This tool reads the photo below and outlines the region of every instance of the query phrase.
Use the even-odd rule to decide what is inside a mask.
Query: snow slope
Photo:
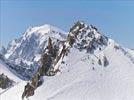
[[[134,65],[129,58],[124,55],[122,51],[114,49],[112,44],[108,44],[110,45],[103,50],[104,51],[98,52],[97,52],[93,55],[86,54],[83,50],[83,52],[79,52],[76,48],[72,48],[68,56],[64,60],[67,62],[61,66],[61,72],[59,72],[56,76],[50,77],[44,77],[44,84],[38,88],[35,92],[35,95],[29,98],[29,100],[134,100]],[[20,84],[20,86],[17,86],[6,92],[6,94],[2,94],[1,96],[1,100],[8,100],[12,98],[14,100],[21,100],[21,97],[23,84]],[[98,57],[103,56],[101,55],[105,55],[109,60],[109,64],[107,67],[101,66],[97,63]],[[20,92],[13,92],[15,89]],[[16,93],[17,94],[16,96],[12,95]]]
[[[11,79],[12,80],[16,81],[17,82],[21,80],[9,70],[7,66],[4,62],[0,60],[0,74],[4,73],[4,75],[5,75]]]
[[[133,100],[134,98],[134,77],[133,79],[134,73],[134,65],[129,59],[124,56],[122,52],[118,51],[116,51],[110,47],[108,47],[102,52],[106,55],[109,60],[109,66],[105,67],[104,66],[100,66],[96,63],[92,64],[92,59],[95,60],[93,55],[93,57],[86,55],[83,57],[83,54],[77,53],[77,51],[75,50],[71,52],[69,59],[67,63],[66,70],[62,71],[62,73],[52,78],[48,78],[42,87],[38,88],[36,93],[35,96],[31,97],[31,100],[43,100],[40,98],[44,97],[47,100]],[[84,58],[82,62],[80,58]],[[91,68],[95,68],[94,70]]]
[[[0,100],[22,100],[21,97],[22,94],[24,90],[24,86],[26,85],[26,82],[22,81],[17,83],[16,82],[15,86],[12,87],[0,95]]]
[[[0,74],[4,74],[6,76],[11,80],[15,82],[14,85],[17,85],[15,84],[21,82],[21,79],[20,79],[10,71],[5,63],[1,60],[0,61]],[[1,89],[0,87],[0,95],[5,92],[10,88],[12,87],[10,87],[6,89]]]

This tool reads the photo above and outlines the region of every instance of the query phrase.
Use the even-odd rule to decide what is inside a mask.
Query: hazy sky
[[[86,23],[95,25],[100,31],[116,41],[125,47],[134,48],[134,1],[122,0],[107,1],[105,0],[100,1],[94,0],[64,0],[0,0],[0,45],[3,44],[1,45],[7,46],[8,42],[15,38],[17,38],[23,33],[24,33],[29,26],[39,26],[45,24],[50,24],[58,27],[66,31],[70,30],[69,29],[75,21],[80,20],[86,21],[84,22]]]

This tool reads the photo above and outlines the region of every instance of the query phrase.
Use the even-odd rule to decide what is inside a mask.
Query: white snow
[[[51,77],[44,77],[44,81],[43,85],[38,88],[35,92],[35,95],[29,98],[29,100],[134,100],[134,65],[130,60],[130,59],[125,56],[120,50],[118,51],[111,47],[111,46],[107,46],[102,52],[94,54],[94,55],[85,54],[85,52],[80,52],[76,49],[72,48],[67,58],[66,63],[62,68],[62,72],[59,74],[55,76]],[[1,100],[11,100],[9,99],[16,100],[21,100],[21,96],[23,88],[23,84],[19,83],[21,84],[14,87],[5,93],[1,95]],[[107,67],[101,66],[98,65],[98,61],[97,56],[98,58],[100,54],[101,57],[101,54],[106,56],[109,61],[109,65]],[[94,56],[95,54],[97,57]],[[16,94],[18,95],[13,95]]]
[[[6,63],[5,65],[0,59],[0,74],[4,73],[4,75],[5,75],[10,78],[10,79],[18,82],[19,81],[21,80],[11,72],[10,71],[7,67]]]
[[[16,83],[14,87],[12,87],[7,91],[0,95],[0,100],[22,100],[21,97],[24,90],[24,86],[26,85],[26,82],[22,81],[17,83]]]
[[[108,39],[108,46],[104,47],[101,52],[98,48],[94,53],[95,54],[86,53],[86,51],[85,50],[81,51],[73,47],[70,49],[70,53],[65,58],[65,62],[64,64],[60,64],[62,60],[61,58],[59,62],[55,67],[56,70],[60,65],[60,72],[54,76],[50,77],[44,76],[44,81],[43,85],[42,85],[35,90],[35,92],[34,96],[29,97],[29,100],[134,100],[134,64],[132,60],[134,56],[134,52],[128,49],[119,49],[117,50],[113,47],[118,44],[113,41],[112,39]],[[26,82],[22,81],[4,93],[0,95],[0,100],[21,100],[21,96],[23,92]],[[27,30],[27,35],[25,32],[25,35],[30,36],[35,33],[35,34],[39,33],[40,34],[38,40],[39,44],[42,45],[43,41],[47,39],[44,33],[48,33],[51,26],[49,25],[45,25],[40,27],[31,28]],[[100,65],[98,63],[99,58],[103,60],[104,56],[108,59],[109,65],[104,67],[104,64]],[[3,65],[2,62],[0,66],[0,71],[4,72],[10,75],[11,74],[12,78],[16,77],[17,76],[12,76],[12,74],[7,71],[7,69],[2,69],[6,67],[2,67]],[[57,33],[54,36],[54,30],[58,30],[53,28],[52,29],[53,33],[48,35],[49,36],[59,38]],[[40,56],[39,54],[35,54],[34,56],[34,60],[39,60]],[[94,32],[96,38],[97,38],[101,37],[99,33]],[[126,50],[128,53],[126,56],[122,50]],[[64,44],[68,47],[70,47],[68,43]],[[60,52],[59,53],[61,52],[62,48],[60,48]],[[38,48],[41,47],[40,45]]]
[[[125,49],[134,59],[134,50],[133,50],[126,48]]]
[[[40,26],[31,28],[26,31],[26,34],[24,34],[24,37],[32,36],[30,35],[34,33],[42,35],[47,34],[54,33],[55,32],[59,32],[63,34],[65,34],[67,33],[62,30],[58,28],[48,24],[47,24]]]
[[[0,74],[2,74],[2,73],[7,76],[10,80],[12,80],[16,83],[21,82],[21,80],[11,72],[10,71],[7,67],[7,65],[5,63],[0,60]],[[6,91],[8,90],[7,88],[7,90],[3,89],[0,88],[0,95]],[[1,99],[0,98],[0,100],[1,100]]]

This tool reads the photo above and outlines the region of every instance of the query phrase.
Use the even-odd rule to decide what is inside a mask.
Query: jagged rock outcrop
[[[10,79],[2,73],[1,75],[0,73],[0,88],[5,89],[6,89],[12,86],[14,82],[14,81]]]
[[[37,70],[40,65],[39,63],[38,63],[41,57],[41,56],[44,52],[47,47],[49,41],[49,37],[51,37],[52,40],[55,45],[58,45],[56,44],[60,42],[58,41],[64,41],[66,38],[66,32],[65,32],[60,29],[50,25],[47,24],[39,27],[31,27],[27,30],[22,35],[20,38],[16,39],[9,43],[8,48],[7,46],[7,51],[4,56],[12,65],[11,66],[11,70],[16,73],[20,76],[21,74],[24,78],[25,79],[30,79],[33,74],[36,73]],[[56,49],[51,52],[54,54],[51,55],[56,56],[56,53],[54,52],[57,48],[57,46],[53,47],[53,49]],[[51,46],[50,47],[49,49],[51,49]],[[51,51],[51,50],[49,51],[50,53]],[[53,44],[49,44],[51,45]]]
[[[62,62],[62,60],[64,57],[68,52],[71,47],[73,47],[73,46],[81,51],[84,50],[86,50],[87,53],[93,53],[94,51],[94,50],[102,48],[107,45],[107,37],[104,36],[99,33],[97,29],[93,26],[92,25],[90,26],[87,25],[82,22],[78,21],[79,22],[76,22],[72,28],[71,27],[67,38],[65,41],[58,40],[56,41],[51,39],[53,38],[49,37],[48,39],[48,43],[45,49],[44,48],[44,52],[41,57],[41,64],[38,66],[40,66],[35,74],[40,73],[40,75],[44,75],[51,76],[55,75],[58,70],[59,72],[59,67]]]
[[[53,44],[51,38],[49,38],[48,42],[49,40],[47,48],[45,50],[43,56],[42,54],[41,63],[41,68],[40,66],[39,70],[41,73],[41,74],[49,76],[52,76],[56,74],[56,73],[59,69],[55,67],[59,66],[61,66],[59,65],[61,64],[57,65],[60,59],[63,59],[64,55],[65,57],[66,50],[66,46],[64,45],[65,41],[58,41],[60,42],[55,44],[53,41]]]
[[[100,49],[106,46],[107,46],[108,40],[108,38],[107,37],[103,35],[98,32],[97,28],[96,28],[92,25],[89,26],[83,23],[84,22],[77,21],[79,22],[76,22],[72,28],[70,30],[68,37],[69,44],[72,46],[74,43],[74,46],[80,50],[80,51],[85,50],[90,53],[93,53],[95,49],[99,49],[98,48]]]
[[[99,96],[98,88],[101,89],[106,89],[107,84],[111,79],[115,77],[112,76],[113,74],[123,67],[123,74],[126,70],[126,66],[133,66],[129,59],[127,59],[126,55],[128,55],[128,52],[117,45],[117,48],[114,44],[114,42],[109,39],[105,36],[98,32],[98,30],[95,26],[91,25],[86,25],[85,23],[78,21],[73,26],[70,30],[67,38],[62,39],[56,38],[55,39],[56,35],[49,35],[52,33],[58,33],[53,30],[49,31],[46,31],[47,35],[42,34],[42,31],[38,30],[33,32],[33,29],[35,28],[31,28],[23,35],[25,36],[24,40],[32,42],[31,41],[33,42],[28,45],[34,44],[32,49],[36,49],[35,50],[31,50],[31,54],[27,56],[26,54],[21,57],[24,59],[17,59],[19,66],[15,67],[11,66],[9,67],[17,71],[18,71],[19,75],[26,77],[30,76],[28,79],[30,84],[27,84],[28,88],[26,93],[24,88],[24,94],[26,94],[22,96],[33,96],[35,91],[40,85],[44,85],[44,91],[45,93],[46,89],[50,87],[51,88],[54,95],[53,95],[47,98],[47,99],[52,97],[55,96],[55,93],[59,95],[59,89],[61,94],[60,95],[64,94],[63,99],[67,92],[68,89],[71,93],[76,93],[75,91],[79,88],[81,92],[81,90],[86,90],[84,93],[86,93],[88,88],[88,91],[93,90],[89,87],[93,84],[95,85],[94,87]],[[117,83],[121,83],[117,80],[120,80],[120,75],[121,73],[119,72],[118,76],[109,86],[113,84],[113,82]],[[44,81],[47,81],[48,77],[46,76],[54,76],[55,74],[56,76],[54,78],[50,78],[51,82],[46,82],[46,84],[43,84]],[[34,68],[28,61],[36,61],[37,65],[33,64]],[[117,61],[127,61],[120,66],[120,62]],[[30,38],[36,36],[38,37],[39,34],[39,36],[41,38]],[[14,47],[17,48],[16,45],[17,41],[15,41]],[[63,74],[57,75],[56,75],[59,71]],[[67,89],[63,92],[64,91],[62,91],[67,85]],[[28,47],[26,51],[30,52],[30,48],[29,49]],[[11,49],[16,51],[17,50],[21,53],[18,49]],[[27,61],[23,61],[26,56]],[[62,83],[59,86],[59,84],[60,79]],[[105,79],[109,79],[107,81],[103,82]],[[57,34],[61,36],[61,33],[57,32],[59,33]],[[12,53],[9,57],[13,57]],[[126,80],[121,81],[126,83]],[[131,78],[133,76],[132,72],[131,74]],[[46,80],[43,79],[44,75],[45,77]],[[74,88],[72,92],[72,90],[70,91],[70,89]],[[49,92],[46,92],[46,93],[50,94],[50,90]],[[37,31],[38,35],[36,33],[33,33]],[[112,57],[111,53],[112,51],[113,55]],[[117,64],[118,68],[115,66]],[[29,76],[23,76],[25,75],[23,74],[27,75]],[[105,97],[105,92],[104,94],[104,99]],[[26,66],[24,66],[25,64],[26,62]],[[111,68],[113,68],[112,70],[111,72]],[[110,87],[110,91],[112,90]],[[58,93],[56,92],[54,91],[58,91]],[[88,99],[89,95],[87,95]],[[28,57],[30,60],[27,59]],[[53,83],[54,81],[54,84],[50,84]],[[62,86],[62,89],[61,88],[60,86]],[[23,50],[25,51],[23,47]],[[5,55],[8,56],[8,54]],[[118,87],[115,88],[118,89]],[[44,42],[45,39],[45,44]],[[123,55],[122,53],[123,50]],[[57,80],[58,77],[58,82]],[[69,83],[72,82],[71,84]],[[68,87],[69,84],[69,89]],[[122,59],[123,56],[123,60]]]

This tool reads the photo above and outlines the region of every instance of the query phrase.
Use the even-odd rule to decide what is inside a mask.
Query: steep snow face
[[[40,56],[43,52],[46,47],[47,41],[48,43],[48,38],[51,37],[55,42],[59,40],[62,41],[66,38],[66,33],[60,29],[50,25],[47,24],[39,27],[37,27],[30,28],[18,39],[14,40],[10,43],[8,47],[7,52],[5,55],[6,58],[12,62],[18,65],[26,65],[30,66],[31,65],[35,65],[35,63],[39,61],[40,57]]]

